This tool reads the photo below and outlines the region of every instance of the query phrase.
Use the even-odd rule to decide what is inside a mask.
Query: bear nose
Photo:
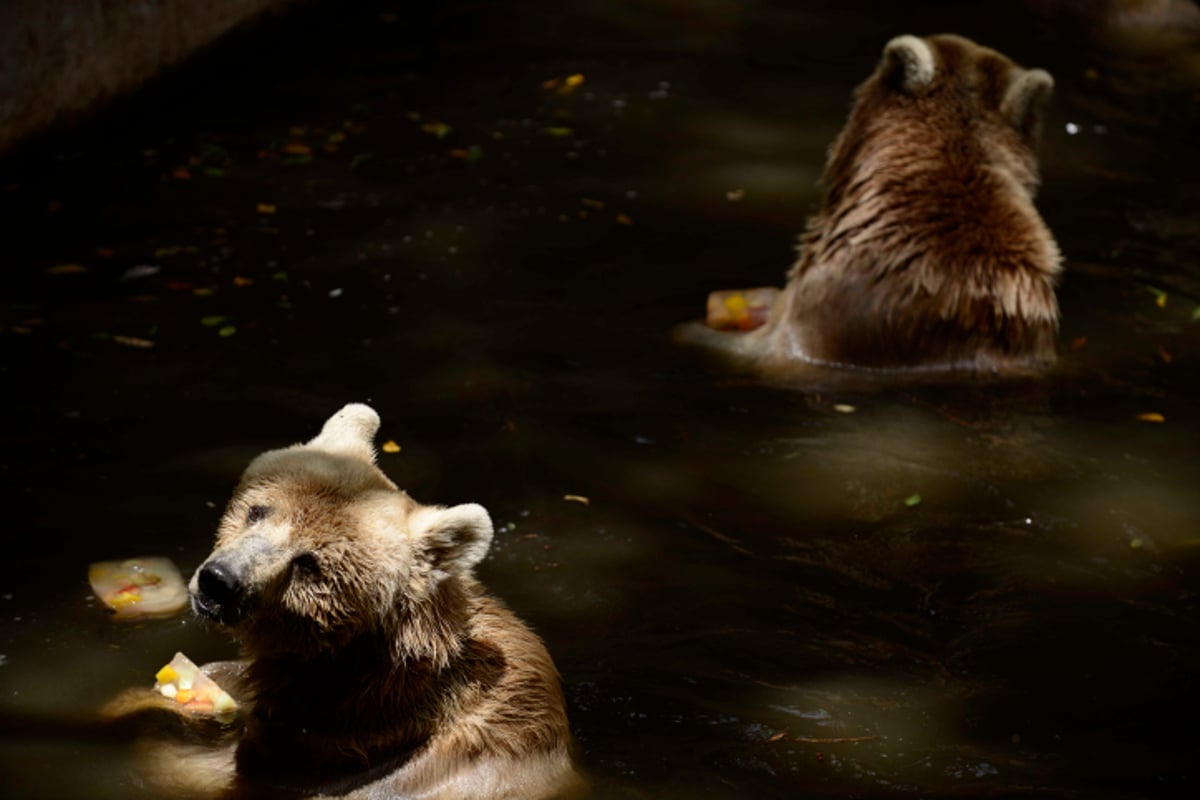
[[[225,609],[235,608],[244,594],[244,586],[233,569],[225,562],[214,560],[203,565],[197,577],[198,592],[207,600]]]

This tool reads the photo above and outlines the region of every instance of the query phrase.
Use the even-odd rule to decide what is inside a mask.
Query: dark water
[[[6,225],[0,367],[9,419],[0,435],[8,557],[0,566],[0,793],[9,798],[134,797],[124,744],[99,738],[83,723],[117,689],[144,683],[178,649],[201,661],[233,655],[225,637],[185,619],[115,626],[89,594],[88,562],[139,554],[168,554],[188,573],[208,551],[218,515],[240,469],[258,451],[306,439],[345,401],[372,402],[402,450],[382,463],[419,501],[485,503],[499,529],[482,577],[544,636],[562,672],[584,761],[601,798],[932,797],[1164,797],[1188,794],[1197,783],[1200,640],[1200,452],[1197,423],[1200,279],[1197,50],[1170,37],[1132,37],[1114,46],[1068,14],[1036,14],[1017,3],[582,2],[566,3],[361,4],[354,13],[321,7],[233,40],[80,128],[57,134],[0,162],[0,204]],[[804,385],[770,387],[720,373],[668,346],[669,327],[700,315],[708,289],[782,282],[803,217],[818,199],[814,181],[850,98],[892,34],[958,31],[1055,74],[1058,89],[1043,151],[1045,186],[1038,203],[1066,254],[1061,367],[1041,382],[1017,384],[850,383],[831,375]],[[578,72],[585,82],[561,96],[542,83]]]

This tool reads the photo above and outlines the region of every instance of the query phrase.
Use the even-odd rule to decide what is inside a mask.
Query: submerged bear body
[[[683,342],[707,347],[761,371],[778,374],[799,363],[878,369],[921,369],[1017,372],[1044,367],[1055,361],[1059,311],[1055,292],[1061,269],[1061,253],[1033,203],[1040,178],[1035,151],[1045,105],[1054,84],[1046,71],[1024,69],[1002,55],[956,35],[926,37],[900,36],[888,43],[876,72],[857,89],[850,117],[831,148],[823,176],[824,200],[799,239],[799,256],[759,327],[744,332],[723,331],[695,322],[679,331]]]
[[[195,613],[229,629],[240,642],[244,659],[204,667],[243,704],[239,724],[223,730],[179,721],[175,738],[150,739],[147,780],[179,796],[256,796],[263,791],[298,797],[394,798],[510,798],[514,800],[575,796],[585,787],[570,758],[571,740],[558,673],[542,641],[472,576],[491,543],[492,525],[485,509],[473,503],[447,508],[421,505],[395,486],[374,463],[373,438],[380,420],[367,406],[349,405],[328,421],[319,436],[305,444],[263,453],[248,466],[220,525],[215,550],[196,571],[189,586]],[[174,712],[157,694],[129,692],[110,707],[110,714],[126,719]]]

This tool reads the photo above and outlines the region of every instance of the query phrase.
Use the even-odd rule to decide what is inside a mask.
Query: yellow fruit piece
[[[133,591],[125,591],[117,594],[110,599],[109,604],[115,609],[125,606],[137,603],[141,600],[141,595]]]
[[[158,671],[155,676],[156,680],[159,684],[164,684],[171,683],[177,680],[179,676],[175,669],[169,664]]]
[[[748,305],[743,295],[739,293],[734,293],[725,298],[724,303],[732,318],[736,321],[740,321],[744,319],[748,316]]]

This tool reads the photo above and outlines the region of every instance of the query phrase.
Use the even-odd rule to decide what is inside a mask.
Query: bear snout
[[[195,585],[192,591],[192,604],[195,611],[200,615],[223,624],[232,624],[237,622],[243,614],[246,591],[246,586],[237,573],[230,565],[221,560],[211,559],[202,565],[196,574]]]

